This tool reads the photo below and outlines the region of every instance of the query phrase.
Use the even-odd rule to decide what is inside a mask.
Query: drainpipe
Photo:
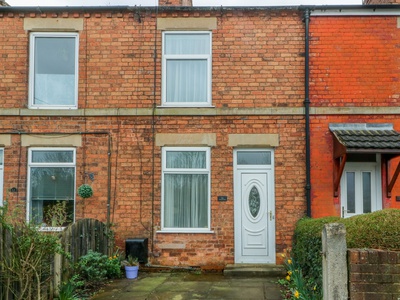
[[[310,118],[309,111],[310,107],[309,90],[309,29],[310,13],[310,9],[306,8],[304,12],[305,34],[305,98],[304,102],[305,112],[305,121],[306,157],[306,184],[305,188],[306,192],[306,213],[308,217],[312,217],[311,208],[311,182],[310,167],[311,169],[310,162]]]

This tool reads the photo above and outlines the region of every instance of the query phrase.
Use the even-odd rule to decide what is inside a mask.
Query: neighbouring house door
[[[234,204],[235,208],[234,212],[235,220],[235,263],[275,263],[275,221],[273,155],[273,150],[256,150],[236,150],[234,154],[235,156],[235,178],[234,189],[235,195]]]
[[[347,162],[341,180],[341,193],[342,217],[349,217],[360,214],[373,212],[382,208],[381,198],[380,179],[379,173],[377,171],[376,163]]]

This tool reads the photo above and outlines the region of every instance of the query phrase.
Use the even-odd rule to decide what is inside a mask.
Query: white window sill
[[[194,104],[196,105],[179,104],[164,104],[160,106],[157,106],[157,108],[193,108],[215,108],[215,106],[213,105],[202,105]]]
[[[214,232],[215,231],[206,229],[202,230],[194,230],[176,229],[162,229],[164,230],[159,230],[155,232],[158,233],[165,233],[184,234],[188,233],[193,234],[199,234],[197,233],[204,234],[213,234]]]
[[[63,230],[67,227],[40,227],[39,230],[41,232],[60,232],[65,231]]]
[[[29,106],[28,109],[36,110],[34,109],[41,110],[77,110],[78,108],[79,107],[73,106],[74,107],[56,106],[39,106],[41,107],[35,106]]]

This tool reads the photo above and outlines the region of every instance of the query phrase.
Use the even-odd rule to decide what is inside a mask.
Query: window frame
[[[0,206],[3,206],[4,204],[3,194],[4,190],[3,191],[4,179],[4,148],[0,148],[0,152],[3,154],[0,157]]]
[[[162,106],[169,107],[212,107],[212,90],[211,92],[212,84],[212,31],[164,31],[162,34]],[[207,101],[201,102],[167,102],[167,60],[207,60],[207,89],[206,93]],[[195,35],[202,34],[208,34],[209,38],[210,44],[209,54],[191,54],[187,55],[177,54],[165,54],[165,48],[167,36],[169,34]]]
[[[33,109],[78,109],[78,93],[79,71],[79,33],[75,32],[30,32],[30,38],[29,71],[29,77],[28,108]],[[42,37],[53,38],[62,38],[66,37],[75,39],[75,65],[74,82],[75,86],[74,97],[74,105],[58,105],[54,104],[52,105],[48,104],[44,105],[34,104],[35,86],[35,50],[36,38],[44,38]]]
[[[161,232],[182,233],[211,233],[211,161],[211,152],[209,147],[162,147],[162,173],[161,202]],[[165,195],[165,174],[204,174],[208,175],[208,179],[207,186],[208,189],[207,194],[208,199],[207,200],[207,228],[189,228],[183,227],[179,228],[175,227],[164,227]],[[191,151],[205,152],[206,156],[206,166],[204,169],[198,168],[194,169],[188,168],[167,168],[167,152],[193,152]]]
[[[30,217],[31,203],[31,167],[74,167],[74,178],[73,207],[73,219],[71,223],[75,223],[76,213],[76,153],[76,149],[71,147],[33,147],[28,149],[28,156],[27,179],[27,203],[26,218],[27,222],[31,221]],[[32,162],[32,153],[35,151],[72,151],[73,155],[73,161],[71,162],[36,162]],[[61,227],[41,226],[41,230],[46,231],[60,231],[66,227]]]

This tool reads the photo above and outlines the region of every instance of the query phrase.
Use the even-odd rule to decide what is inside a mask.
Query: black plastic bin
[[[125,244],[126,253],[126,257],[130,256],[129,255],[133,257],[137,257],[139,262],[142,263],[147,263],[148,261],[148,238],[132,238],[126,240],[126,246]]]

